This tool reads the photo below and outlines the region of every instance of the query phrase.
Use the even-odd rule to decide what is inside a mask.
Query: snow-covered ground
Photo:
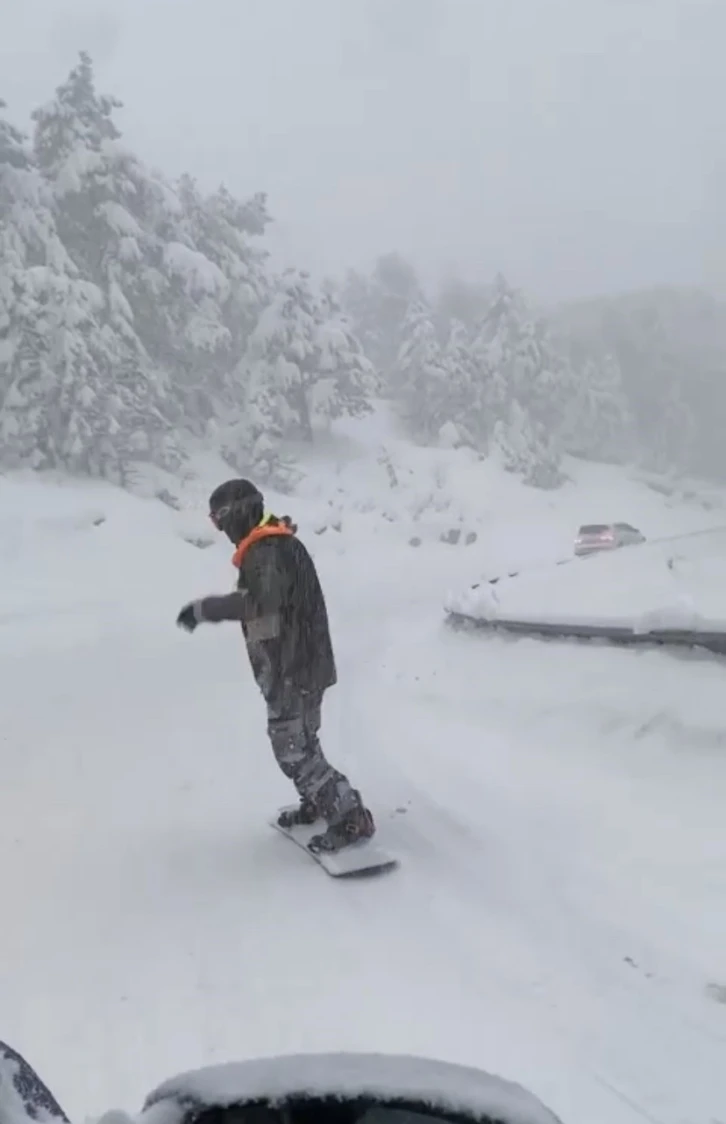
[[[726,830],[726,722],[723,663],[685,656],[456,634],[443,624],[445,592],[515,566],[536,565],[568,553],[579,522],[626,518],[652,537],[716,525],[717,513],[676,504],[605,466],[573,466],[573,482],[556,494],[536,493],[464,453],[414,450],[369,423],[331,435],[295,498],[272,497],[275,507],[293,514],[321,569],[337,646],[340,681],[325,702],[323,737],[328,753],[364,790],[385,839],[403,859],[400,871],[374,882],[339,884],[265,825],[270,810],[290,797],[266,743],[263,706],[253,686],[236,627],[207,627],[188,637],[173,626],[182,602],[233,582],[229,543],[199,549],[186,539],[210,539],[203,500],[223,469],[209,460],[205,476],[179,487],[181,511],[95,484],[0,478],[0,851],[3,871],[0,937],[2,1036],[27,1055],[74,1119],[117,1105],[137,1109],[147,1091],[167,1076],[199,1065],[284,1051],[356,1049],[426,1054],[483,1068],[526,1085],[569,1124],[722,1124],[726,1105]],[[441,544],[438,535],[454,525],[479,533],[472,546]]]
[[[556,564],[546,563],[493,582],[484,580],[446,599],[447,610],[479,620],[621,628],[643,634],[662,629],[726,633],[726,528],[666,537],[621,550],[580,559],[572,556]]]

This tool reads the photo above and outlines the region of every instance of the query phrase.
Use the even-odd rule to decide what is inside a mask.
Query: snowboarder
[[[185,605],[177,617],[178,626],[191,632],[201,623],[240,621],[254,677],[267,704],[268,733],[279,768],[294,784],[300,798],[298,808],[281,812],[279,822],[284,828],[325,819],[328,829],[310,839],[311,851],[334,851],[375,834],[374,819],[345,775],[333,768],[324,756],[318,736],[324,691],[338,681],[326,606],[315,565],[288,517],[280,519],[264,512],[263,495],[248,479],[233,479],[221,484],[209,498],[210,517],[215,527],[227,535],[236,548],[232,561],[238,570],[237,590],[224,595],[208,596]]]

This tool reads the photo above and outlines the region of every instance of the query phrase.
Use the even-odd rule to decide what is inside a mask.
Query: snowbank
[[[447,613],[489,623],[513,623],[599,630],[625,630],[638,635],[669,631],[726,633],[726,530],[713,530],[654,542],[584,559],[573,559],[566,564],[534,568],[494,582],[486,581],[448,598],[445,605]]]

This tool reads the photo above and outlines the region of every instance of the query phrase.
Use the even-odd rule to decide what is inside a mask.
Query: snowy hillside
[[[568,555],[578,523],[593,519],[631,519],[650,537],[715,526],[719,513],[673,502],[611,468],[568,463],[571,481],[554,494],[527,489],[491,464],[457,451],[427,452],[404,444],[376,415],[362,423],[338,423],[305,469],[298,496],[269,496],[271,507],[294,516],[318,563],[327,593],[341,680],[324,703],[323,744],[362,789],[402,869],[377,883],[336,884],[265,825],[270,811],[291,795],[266,744],[263,710],[235,627],[203,628],[190,637],[173,626],[184,601],[231,585],[230,545],[212,540],[204,503],[224,467],[207,459],[174,488],[179,510],[102,485],[20,476],[0,477],[0,676],[2,684],[0,839],[4,878],[0,989],[4,1037],[27,1054],[74,1120],[118,1104],[135,1110],[148,1090],[173,1073],[205,1064],[284,1051],[356,1049],[424,1054],[479,1067],[526,1085],[566,1122],[593,1124],[713,1124],[724,1116],[726,845],[722,823],[726,768],[722,665],[689,658],[456,635],[443,625],[444,594],[487,575]],[[454,527],[464,531],[456,546],[438,538]]]

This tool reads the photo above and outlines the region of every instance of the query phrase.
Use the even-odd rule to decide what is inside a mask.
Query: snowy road
[[[352,561],[330,551],[320,558],[338,642],[341,682],[326,702],[323,731],[328,752],[359,782],[404,861],[399,873],[371,883],[336,884],[264,824],[269,810],[290,794],[269,759],[262,706],[252,686],[236,628],[208,629],[188,638],[170,627],[174,609],[210,566],[208,555],[193,551],[188,571],[169,575],[165,606],[143,615],[137,598],[99,613],[92,592],[69,633],[72,615],[52,617],[53,644],[33,619],[4,625],[0,649],[3,784],[0,799],[3,906],[0,946],[3,1035],[25,1052],[77,1120],[114,1104],[136,1108],[147,1089],[169,1074],[207,1062],[287,1050],[359,1048],[419,1052],[481,1066],[525,1084],[570,1124],[715,1124],[726,1119],[726,1008],[708,993],[709,984],[726,983],[726,865],[723,665],[663,655],[458,635],[443,627],[438,605],[448,557],[443,549],[413,582],[403,554]]]

